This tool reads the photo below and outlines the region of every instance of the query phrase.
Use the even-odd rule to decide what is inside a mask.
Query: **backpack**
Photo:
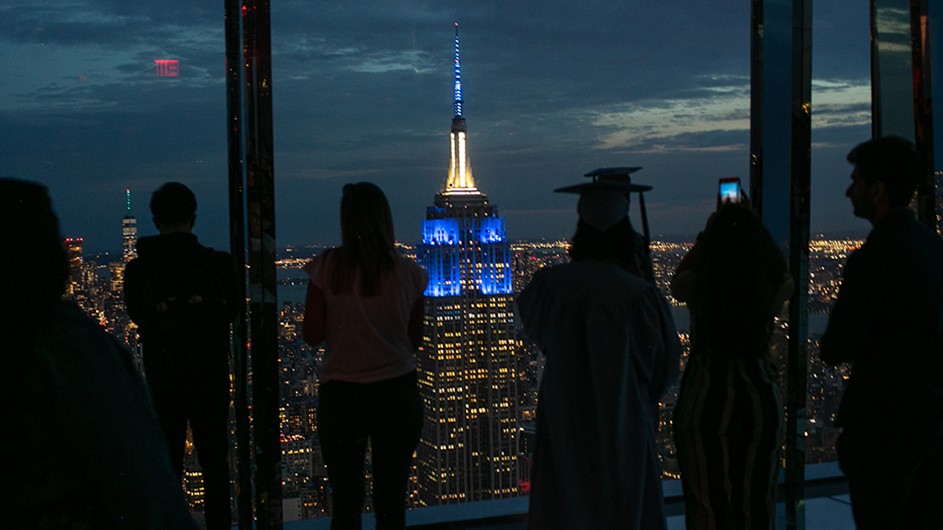
[[[146,346],[160,349],[173,358],[181,357],[195,359],[212,353],[228,340],[228,310],[225,290],[221,280],[209,261],[215,251],[200,248],[200,252],[177,252],[156,261],[150,267],[146,289],[147,315],[142,333]]]

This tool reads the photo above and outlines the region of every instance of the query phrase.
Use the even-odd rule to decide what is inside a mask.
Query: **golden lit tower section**
[[[454,56],[453,77],[454,75],[453,93],[454,97],[453,114],[450,136],[450,165],[445,192],[451,194],[475,194],[479,193],[476,187],[467,150],[467,129],[463,111],[464,100],[461,79],[460,49],[458,33],[458,23],[455,21]]]
[[[418,371],[425,416],[421,441],[417,450],[417,476],[419,503],[426,506],[515,497],[520,488],[516,334],[513,313],[513,296],[510,252],[503,218],[473,181],[466,146],[466,123],[464,119],[457,28],[456,23],[454,75],[455,110],[452,121],[450,169],[444,188],[436,194],[433,206],[427,208],[421,242],[417,248],[417,259],[428,273],[423,346],[418,357]]]
[[[131,202],[130,189],[126,188],[126,214],[122,220],[122,238],[123,242],[122,249],[122,259],[125,264],[136,257],[136,243],[137,235],[136,218],[132,215],[131,208]]]

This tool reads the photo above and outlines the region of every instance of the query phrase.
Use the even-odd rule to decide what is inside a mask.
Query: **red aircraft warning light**
[[[154,59],[157,77],[179,77],[179,60],[173,59]]]

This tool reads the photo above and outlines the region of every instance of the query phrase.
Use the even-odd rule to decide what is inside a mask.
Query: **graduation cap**
[[[557,188],[553,192],[579,194],[578,212],[580,219],[597,229],[603,231],[627,217],[630,193],[639,193],[639,203],[646,246],[649,241],[649,231],[643,193],[652,190],[652,186],[631,183],[631,174],[641,169],[641,167],[611,167],[595,169],[583,175],[591,178],[590,182]]]

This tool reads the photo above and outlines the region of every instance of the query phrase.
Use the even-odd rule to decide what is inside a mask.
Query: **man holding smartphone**
[[[911,141],[896,137],[878,137],[857,146],[846,157],[854,166],[847,192],[856,216],[869,220],[873,227],[864,245],[847,259],[840,292],[821,343],[821,360],[831,364],[851,363],[852,371],[838,413],[838,425],[844,427],[837,444],[840,465],[848,480],[854,518],[858,529],[943,528],[943,438],[943,242],[932,229],[918,222],[908,205],[924,173],[922,160]]]

